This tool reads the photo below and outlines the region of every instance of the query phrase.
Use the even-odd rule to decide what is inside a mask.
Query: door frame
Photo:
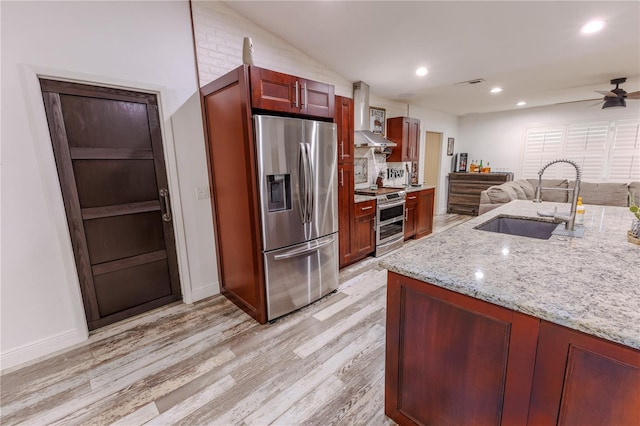
[[[71,240],[59,180],[50,178],[57,175],[57,171],[39,79],[43,78],[149,93],[157,96],[163,147],[169,190],[171,194],[174,231],[179,275],[183,301],[187,303],[192,303],[191,283],[187,257],[185,228],[177,169],[177,162],[171,122],[166,118],[165,111],[166,105],[164,101],[168,96],[164,87],[141,82],[115,79],[111,77],[92,75],[28,64],[19,64],[23,92],[26,96],[25,102],[27,106],[33,142],[43,187],[46,191],[43,195],[50,209],[49,213],[57,233],[57,238],[65,272],[68,294],[75,309],[73,313],[75,322],[78,327],[74,336],[69,335],[69,342],[64,347],[87,339],[89,334]]]

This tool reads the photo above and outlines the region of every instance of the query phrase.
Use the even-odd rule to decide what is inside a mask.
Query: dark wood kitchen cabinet
[[[338,164],[338,205],[339,247],[339,267],[341,268],[353,262],[355,257],[354,246],[352,243],[352,236],[354,233],[354,227],[355,221],[354,214],[355,210],[354,195],[354,163]]]
[[[365,202],[355,203],[354,194],[355,185],[354,166],[354,143],[353,139],[354,107],[352,98],[335,96],[335,121],[337,126],[338,156],[338,182],[339,246],[339,268],[344,267],[364,258],[375,251],[375,213],[376,203],[374,199]]]
[[[426,424],[539,425],[612,425],[638,426],[640,418],[640,350],[589,335],[437,286],[395,273],[389,272],[387,298],[385,388],[385,414],[401,425]]]
[[[338,164],[353,164],[354,160],[354,104],[353,99],[339,96],[335,96],[335,120],[337,128],[337,134]]]
[[[450,425],[526,425],[529,398],[533,375],[538,324],[538,319],[503,308],[420,281],[390,272],[388,277],[387,298],[385,392],[385,414],[401,425],[417,424]]]
[[[513,179],[513,173],[478,173],[454,172],[449,174],[447,213],[453,213],[469,215],[478,215],[480,200],[480,193],[492,186],[497,185],[509,181]]]
[[[408,192],[406,197],[405,212],[405,240],[412,238],[418,239],[432,233],[433,223],[434,189],[424,189],[426,190]]]
[[[363,201],[355,204],[355,210],[354,215],[355,221],[353,238],[352,238],[354,261],[362,259],[375,251],[376,240],[375,237],[375,226],[376,200]]]
[[[251,65],[250,69],[251,87],[251,100],[253,108],[288,113],[292,113],[317,117],[333,118],[335,97],[334,92],[334,86],[327,84],[274,71],[257,67]]]
[[[405,201],[405,214],[404,235],[404,239],[407,240],[415,236],[416,234],[416,213],[418,205],[418,196],[417,192],[411,192],[407,194]]]
[[[418,202],[416,218],[416,239],[421,238],[432,233],[433,227],[434,205],[434,200],[435,190],[432,188],[418,191]]]
[[[201,88],[203,99],[203,116],[207,144],[206,148],[210,183],[213,195],[211,205],[213,213],[218,266],[222,293],[260,323],[265,323],[267,319],[265,280],[261,230],[259,190],[256,163],[256,151],[252,118],[254,112],[270,111],[307,116],[330,122],[334,114],[334,87],[247,65],[243,65]],[[297,108],[293,102],[297,99],[299,103]]]
[[[532,425],[640,425],[640,351],[544,321],[540,325],[535,371],[528,423]]]
[[[387,126],[386,137],[397,144],[397,147],[393,149],[391,155],[387,158],[387,162],[404,162],[409,161],[413,162],[418,161],[419,157],[420,123],[419,119],[408,117],[393,117],[386,120]]]

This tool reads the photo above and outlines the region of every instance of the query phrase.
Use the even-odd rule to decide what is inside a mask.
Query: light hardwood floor
[[[378,266],[379,258],[368,258],[340,271],[340,286],[338,291],[307,307],[267,325],[259,325],[221,295],[190,305],[177,303],[96,331],[87,341],[70,350],[4,373],[1,378],[0,423],[34,425],[54,424],[137,425],[143,424],[280,425],[394,425],[384,414],[384,360],[386,271]],[[468,220],[467,216],[444,215],[435,217],[434,234]]]

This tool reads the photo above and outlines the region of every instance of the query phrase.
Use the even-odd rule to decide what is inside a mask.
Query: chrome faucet
[[[541,196],[541,190],[544,189],[572,191],[573,195],[571,206],[571,210],[569,216],[558,215],[554,213],[553,218],[565,222],[565,230],[574,231],[576,208],[580,188],[581,172],[578,164],[572,160],[564,159],[558,159],[550,162],[541,168],[538,173],[538,184],[536,188],[535,197],[533,201],[538,203],[542,201]],[[542,188],[542,175],[547,168],[552,165],[560,162],[567,163],[573,166],[576,170],[576,178],[574,188]]]

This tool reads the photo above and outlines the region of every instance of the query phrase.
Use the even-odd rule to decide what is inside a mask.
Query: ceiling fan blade
[[[600,91],[598,90],[594,92],[604,95],[606,97],[617,97],[618,95],[610,91]]]
[[[640,99],[640,91],[636,91],[636,92],[627,93],[626,98],[629,99]]]

